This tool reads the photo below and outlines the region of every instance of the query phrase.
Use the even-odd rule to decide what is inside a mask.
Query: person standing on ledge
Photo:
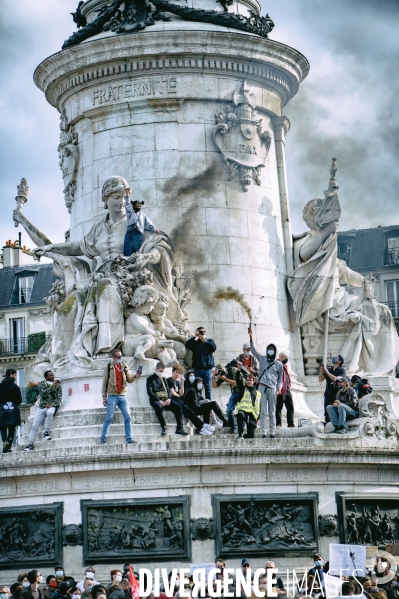
[[[203,379],[205,390],[205,399],[211,400],[211,390],[212,370],[215,365],[213,354],[217,348],[215,343],[211,338],[207,339],[205,327],[201,326],[195,330],[195,336],[188,340],[185,345],[188,350],[192,351],[192,365],[194,369],[195,377]]]
[[[146,215],[141,209],[144,204],[144,201],[135,200],[130,202],[130,188],[126,188],[125,206],[128,225],[124,242],[124,249],[123,256],[128,257],[139,251],[144,239],[144,231],[148,231],[158,233],[160,232]]]
[[[45,380],[40,383],[38,387],[38,407],[34,417],[32,428],[29,437],[28,444],[23,451],[29,451],[33,450],[33,445],[39,428],[45,421],[45,429],[43,433],[43,441],[51,441],[50,431],[55,413],[62,401],[62,389],[59,380],[56,380],[53,372],[50,370],[44,373]]]
[[[291,381],[287,366],[288,360],[288,353],[283,351],[279,355],[279,360],[283,365],[283,375],[281,392],[277,397],[277,404],[276,413],[277,427],[281,427],[281,415],[284,404],[287,411],[287,423],[288,427],[295,427],[294,420],[294,404],[290,389],[291,385]]]
[[[7,369],[3,379],[0,385],[0,428],[3,445],[3,453],[11,452],[12,443],[14,438],[15,428],[20,425],[20,415],[19,406],[22,402],[21,390],[16,383],[17,373],[16,369]]]
[[[327,406],[331,405],[335,402],[336,396],[338,390],[335,384],[337,377],[346,376],[346,371],[343,367],[344,359],[341,355],[337,355],[332,358],[332,367],[326,367],[322,365],[319,372],[319,382],[326,381],[326,386],[324,394],[324,403],[325,421],[326,423],[330,421],[329,415],[327,410]]]
[[[141,375],[138,371],[134,376],[129,372],[127,364],[122,361],[122,352],[118,349],[114,349],[111,354],[113,360],[104,368],[102,390],[103,404],[107,409],[106,418],[104,422],[100,440],[101,445],[107,443],[107,435],[109,427],[112,423],[116,407],[119,407],[123,415],[126,439],[127,444],[136,443],[132,437],[130,410],[128,401],[126,397],[127,383],[134,383]]]
[[[250,348],[252,353],[259,361],[259,389],[262,393],[261,398],[261,402],[260,425],[262,434],[262,438],[266,438],[266,423],[267,411],[269,414],[270,434],[270,438],[275,438],[276,426],[276,417],[277,395],[281,393],[283,372],[283,365],[281,361],[277,360],[277,347],[273,344],[269,344],[266,348],[266,355],[262,355],[258,353],[253,343],[252,330],[250,327],[248,331],[250,339]]]

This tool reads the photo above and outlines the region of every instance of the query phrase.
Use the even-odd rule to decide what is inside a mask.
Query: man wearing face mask
[[[189,406],[194,413],[198,415],[203,415],[204,423],[204,427],[213,433],[214,428],[209,426],[210,414],[213,411],[219,419],[223,421],[223,426],[229,426],[226,418],[216,401],[209,401],[201,404],[203,397],[202,393],[204,388],[204,383],[201,377],[196,377],[193,384],[193,387],[188,390],[185,395],[184,398],[185,403]]]
[[[325,572],[324,567],[324,561],[322,555],[318,553],[314,553],[314,562],[315,566],[309,571],[309,575],[315,577],[317,571],[321,582],[321,583],[324,588],[324,576]]]
[[[90,580],[94,586],[95,585],[100,584],[99,582],[95,580],[95,571],[93,567],[87,567],[84,573],[86,578],[77,583],[77,588],[79,588],[82,594],[84,591],[84,584],[85,580]]]
[[[287,366],[288,360],[288,356],[287,352],[280,352],[279,357],[279,361],[283,364],[282,383],[281,392],[277,395],[276,418],[276,423],[277,427],[281,426],[281,414],[284,404],[287,411],[287,423],[288,427],[295,427],[294,420],[294,407],[293,400],[290,389],[291,385],[291,381]]]
[[[176,400],[172,399],[165,375],[165,365],[161,362],[157,362],[155,373],[147,378],[146,386],[151,406],[154,410],[161,426],[161,436],[166,436],[166,423],[162,412],[165,410],[172,411],[175,416],[177,427],[175,433],[184,436],[188,435],[183,426],[183,415],[181,406]]]
[[[114,591],[119,589],[119,585],[122,580],[122,572],[118,570],[113,570],[110,572],[111,578],[111,584],[107,587],[106,588],[107,597]]]
[[[39,588],[39,584],[43,582],[43,578],[38,570],[31,570],[27,575],[28,580],[30,584],[22,590],[20,595],[20,599],[43,599],[43,594]]]
[[[55,575],[50,575],[46,577],[47,591],[45,589],[43,592],[45,599],[51,599],[58,586],[57,579],[56,581]]]
[[[261,393],[261,402],[260,425],[262,434],[262,438],[266,438],[266,425],[267,411],[269,414],[270,438],[275,438],[276,426],[276,412],[277,396],[281,391],[282,384],[283,364],[277,359],[277,347],[273,344],[269,344],[266,348],[266,355],[259,354],[254,345],[252,335],[252,330],[250,327],[248,331],[250,339],[250,348],[253,354],[259,361],[259,390]]]
[[[192,352],[192,365],[194,369],[194,373],[196,377],[200,377],[204,381],[205,387],[205,398],[211,401],[211,386],[212,370],[215,365],[213,353],[217,350],[215,342],[211,338],[207,338],[205,327],[201,326],[195,330],[195,336],[190,339],[186,342],[186,348]]]
[[[126,363],[122,361],[122,352],[118,349],[114,349],[111,354],[113,360],[104,368],[102,388],[103,404],[107,408],[107,412],[100,439],[100,444],[106,444],[108,429],[112,422],[116,408],[119,407],[123,415],[126,440],[126,444],[133,444],[137,443],[132,437],[131,421],[129,404],[126,396],[128,383],[134,383],[142,374],[137,371],[135,375],[131,374]]]
[[[76,586],[76,583],[73,577],[71,576],[66,575],[64,570],[62,566],[56,566],[55,569],[55,575],[58,585],[58,586],[63,582],[68,582],[71,588],[72,587]]]

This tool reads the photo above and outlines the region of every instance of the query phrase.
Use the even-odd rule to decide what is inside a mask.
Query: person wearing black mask
[[[319,383],[326,379],[326,386],[324,394],[324,405],[325,423],[330,421],[327,411],[327,406],[334,403],[338,389],[335,384],[337,377],[346,375],[346,371],[343,367],[344,360],[341,355],[337,355],[332,358],[332,367],[321,366],[319,373]]]
[[[189,434],[183,428],[183,417],[182,406],[172,398],[166,379],[165,372],[165,366],[162,362],[158,362],[156,365],[155,373],[147,378],[146,387],[150,403],[155,412],[161,427],[161,436],[166,436],[166,423],[163,416],[163,411],[166,410],[173,412],[175,417],[177,426],[175,433],[185,436]]]
[[[259,360],[259,390],[261,393],[261,402],[260,425],[262,434],[262,438],[266,438],[266,431],[267,413],[269,414],[270,438],[275,438],[276,426],[276,414],[277,396],[281,391],[282,384],[283,366],[281,362],[277,359],[277,349],[275,345],[271,343],[266,348],[266,355],[259,354],[254,345],[252,335],[252,330],[250,327],[248,331],[250,339],[250,348],[253,354]]]
[[[196,376],[192,388],[188,389],[184,397],[185,402],[196,415],[203,415],[204,424],[204,428],[214,432],[209,427],[210,413],[213,411],[219,419],[223,421],[223,426],[228,426],[228,422],[226,416],[224,415],[217,402],[213,400],[201,404],[203,397],[202,393],[204,386],[204,382],[202,378]]]
[[[22,402],[21,390],[15,382],[17,377],[17,371],[14,369],[7,369],[3,380],[0,384],[0,430],[3,443],[3,453],[11,452],[12,444],[15,432],[15,428],[20,425],[20,415],[19,406]]]

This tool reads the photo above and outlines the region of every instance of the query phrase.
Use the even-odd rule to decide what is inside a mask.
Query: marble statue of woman
[[[336,168],[330,179],[329,189],[324,194],[326,198],[312,200],[305,205],[303,212],[303,218],[310,230],[294,238],[294,254],[296,269],[289,278],[288,287],[293,303],[296,321],[299,326],[313,322],[319,331],[321,326],[315,321],[329,310],[330,332],[344,332],[346,339],[339,353],[344,357],[347,373],[387,374],[394,368],[399,359],[399,340],[390,309],[374,300],[373,287],[369,279],[349,268],[344,261],[337,258],[337,232],[341,210],[337,193],[338,186],[334,178]],[[348,293],[341,283],[345,283],[353,287],[362,289],[361,297]]]
[[[122,255],[127,224],[124,200],[129,185],[126,180],[118,176],[112,176],[105,181],[102,190],[102,199],[108,214],[96,222],[82,240],[56,244],[48,244],[37,248],[32,252],[38,257],[47,255],[82,256],[95,261],[96,266],[94,271],[77,281],[73,290],[59,306],[57,324],[53,337],[53,350],[54,368],[68,362],[90,367],[93,357],[108,356],[110,351],[124,341],[125,329],[123,312],[124,304],[120,288],[113,274],[113,265]],[[174,295],[169,283],[173,266],[173,254],[168,237],[164,234],[153,233],[146,238],[140,251],[129,259],[137,270],[146,268],[153,270],[156,285],[166,293]],[[68,353],[54,352],[54,345],[59,336],[65,339],[64,345],[69,349]],[[179,307],[175,302],[173,320],[183,319],[183,314],[179,315]]]

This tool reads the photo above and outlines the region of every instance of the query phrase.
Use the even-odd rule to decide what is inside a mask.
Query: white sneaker
[[[212,421],[212,426],[215,428],[223,428],[223,423],[222,423],[218,421],[214,421],[213,423]]]
[[[204,424],[204,427],[212,433],[215,431],[215,426],[208,424]]]
[[[212,435],[213,433],[213,431],[210,431],[209,428],[205,428],[205,425],[204,425],[200,432],[200,435]]]

